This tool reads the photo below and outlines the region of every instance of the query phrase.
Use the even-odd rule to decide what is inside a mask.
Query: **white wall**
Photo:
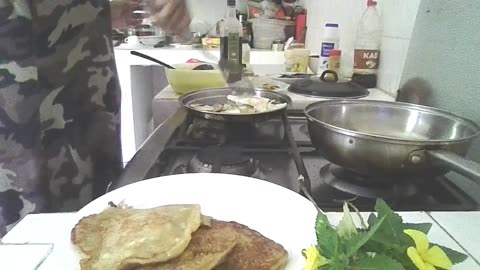
[[[377,87],[394,93],[398,89],[411,37],[420,0],[378,0],[378,7],[379,11],[382,15],[384,28],[382,42],[380,67]],[[321,39],[323,35],[323,26],[328,22],[339,23],[341,40],[339,45],[342,52],[342,73],[347,76],[351,75],[353,68],[353,47],[357,29],[357,25],[363,13],[366,9],[367,0],[306,0],[307,16],[307,37],[306,44],[313,54],[319,54]]]
[[[211,27],[226,15],[227,0],[187,0],[192,17],[192,28],[205,28],[199,25],[203,23]],[[245,13],[247,5],[247,0],[237,0],[237,9]],[[198,29],[192,29],[195,31],[199,31],[202,33],[209,30]]]

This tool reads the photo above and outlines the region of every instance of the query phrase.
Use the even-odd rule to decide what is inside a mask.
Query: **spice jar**
[[[338,74],[340,70],[341,51],[342,50],[330,50],[328,66],[328,70],[333,71]],[[326,78],[331,79],[333,79],[333,75],[329,74],[327,74]]]

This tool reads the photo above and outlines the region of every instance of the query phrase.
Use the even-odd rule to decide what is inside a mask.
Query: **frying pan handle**
[[[470,160],[468,160],[454,153],[448,151],[442,150],[430,150],[426,151],[429,157],[438,162],[442,164],[456,172],[470,179],[480,185],[480,164]]]

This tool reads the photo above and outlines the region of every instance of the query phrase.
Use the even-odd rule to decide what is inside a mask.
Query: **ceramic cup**
[[[140,44],[139,37],[135,35],[134,35],[127,37],[125,40],[125,41],[128,45],[135,46],[133,45],[138,45]]]

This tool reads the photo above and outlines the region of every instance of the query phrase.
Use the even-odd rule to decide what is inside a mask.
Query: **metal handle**
[[[480,185],[480,164],[470,160],[464,158],[454,153],[448,151],[442,150],[436,150],[434,151],[430,150],[426,151],[430,158],[432,158],[437,161],[456,172],[470,179]]]

